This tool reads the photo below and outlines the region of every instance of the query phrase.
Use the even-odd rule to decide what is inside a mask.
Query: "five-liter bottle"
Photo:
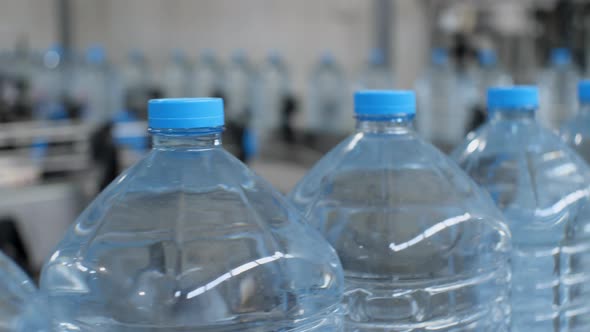
[[[510,271],[509,266],[510,234],[492,200],[451,160],[438,150],[418,137],[413,128],[415,97],[411,91],[359,91],[355,95],[356,132],[342,142],[317,163],[290,194],[290,198],[313,226],[319,230],[337,251],[343,265],[345,277],[345,331],[363,332],[368,331],[508,331],[510,311],[509,296]]]
[[[538,93],[535,87],[491,88],[488,93],[488,122],[468,137],[454,153],[454,157],[460,165],[477,182],[490,193],[499,208],[503,211],[513,236],[512,265],[512,332],[529,332],[586,331],[590,330],[590,302],[588,298],[590,286],[590,167],[556,135],[539,125],[535,118],[535,112],[538,106]]]

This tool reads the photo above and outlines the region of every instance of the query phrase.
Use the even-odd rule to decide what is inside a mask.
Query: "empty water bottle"
[[[367,63],[361,72],[358,84],[361,89],[390,89],[394,87],[394,79],[393,74],[386,62],[385,55],[382,49],[376,48],[370,51]]]
[[[184,53],[180,50],[174,50],[170,56],[169,60],[165,67],[162,80],[164,93],[167,98],[174,98],[185,97],[190,94],[190,90],[189,86],[190,82],[190,64]]]
[[[83,63],[75,67],[70,84],[70,90],[75,102],[81,106],[83,112],[82,116],[87,119],[93,121],[102,121],[109,120],[114,114],[112,99],[111,84],[106,58],[106,53],[103,47],[99,45],[93,45],[87,49],[85,59]]]
[[[339,331],[338,311],[342,293],[342,272],[336,253],[316,231],[305,225],[297,211],[275,190],[222,148],[223,104],[221,98],[151,100],[149,104],[149,123],[154,148],[145,158],[122,174],[81,214],[44,267],[41,278],[41,287],[48,299],[56,331],[122,331],[131,332],[154,331],[315,331]]]
[[[0,331],[5,332],[50,332],[44,305],[42,297],[39,295],[34,283],[30,279],[12,260],[0,252]]]
[[[455,152],[454,156],[459,163],[483,188],[487,189],[499,208],[503,211],[513,236],[512,332],[532,331],[539,332],[552,331],[588,331],[590,327],[590,239],[590,170],[579,156],[575,153],[556,135],[540,126],[534,118],[538,103],[538,93],[535,87],[491,88],[488,93],[488,122],[468,138]]]
[[[348,125],[348,113],[345,111],[348,89],[344,72],[331,53],[324,53],[321,57],[319,62],[313,69],[310,80],[309,119],[309,128],[312,132],[319,133],[345,134],[350,131]]]
[[[510,234],[493,202],[456,164],[435,148],[418,137],[413,128],[415,101],[413,92],[397,91],[363,91],[355,93],[355,110],[357,121],[357,131],[321,159],[289,195],[291,199],[307,218],[328,240],[339,254],[345,274],[346,331],[507,331],[510,311],[508,303]]]
[[[461,87],[453,66],[445,49],[437,48],[432,51],[431,58],[431,64],[416,84],[416,89],[418,100],[417,128],[421,136],[444,150],[449,150],[461,141],[464,137],[469,117],[468,110],[462,101],[468,94],[462,94]]]
[[[583,157],[587,163],[590,163],[590,80],[585,80],[578,83],[578,93],[579,107],[576,115],[569,119],[562,127],[560,133],[563,139],[572,147],[577,151],[579,155]]]
[[[191,87],[193,91],[192,95],[200,97],[218,97],[222,94],[223,76],[223,72],[220,64],[212,50],[204,50],[200,55],[196,63],[192,72],[192,76]],[[247,83],[251,83],[248,80]]]
[[[579,74],[573,61],[570,50],[565,48],[558,48],[551,51],[550,66],[540,75],[539,84],[541,100],[538,117],[541,124],[552,129],[557,129],[562,125],[564,120],[568,119],[574,115],[577,107],[576,100],[576,88],[579,78]]]

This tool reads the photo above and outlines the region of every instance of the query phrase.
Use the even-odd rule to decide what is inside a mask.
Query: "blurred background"
[[[0,247],[34,275],[43,260],[86,204],[123,170],[148,152],[151,144],[147,132],[147,101],[152,98],[175,97],[224,97],[227,123],[224,139],[224,146],[285,193],[325,153],[354,130],[351,95],[355,89],[415,89],[418,97],[417,131],[447,153],[485,119],[485,90],[490,85],[537,84],[541,87],[542,104],[538,119],[553,129],[576,110],[575,84],[590,68],[590,1],[575,0],[321,0],[278,1],[274,0],[0,0]]]

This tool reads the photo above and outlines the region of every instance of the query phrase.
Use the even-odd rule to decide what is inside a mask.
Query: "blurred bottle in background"
[[[371,50],[366,65],[361,71],[358,86],[359,89],[392,89],[394,86],[394,79],[393,74],[386,62],[385,56],[383,50],[376,48]]]
[[[308,122],[307,127],[310,132],[318,134],[320,133],[338,135],[342,135],[346,134],[352,130],[352,125],[349,114],[346,110],[346,102],[348,94],[348,90],[346,76],[343,70],[334,57],[330,52],[325,52],[320,58],[318,63],[313,67],[309,83],[308,100]]]
[[[102,122],[110,120],[114,113],[111,100],[112,96],[109,75],[109,70],[104,47],[100,45],[92,45],[86,51],[84,60],[81,64],[73,66],[72,80],[69,84],[69,89],[73,99],[82,107],[82,117],[89,121]]]
[[[578,96],[579,104],[577,114],[565,121],[565,122],[560,131],[561,137],[585,159],[587,163],[590,163],[590,80],[584,80],[579,82],[578,87]]]
[[[540,96],[541,100],[538,117],[540,123],[551,129],[557,129],[562,125],[563,121],[573,116],[577,108],[576,97],[576,88],[579,78],[579,74],[572,58],[571,51],[566,48],[557,48],[552,50],[550,58],[550,66],[542,72],[539,79]]]
[[[151,69],[147,60],[143,53],[138,50],[134,50],[129,53],[126,62],[122,65],[121,69],[122,89],[123,105],[122,109],[124,109],[135,114],[140,119],[147,119],[147,110],[146,108],[147,102],[150,98],[150,92],[152,81]]]
[[[33,116],[38,119],[45,119],[56,120],[65,119],[71,117],[78,117],[78,114],[69,115],[66,108],[65,102],[68,94],[66,89],[67,73],[65,53],[60,45],[55,44],[43,53],[42,60],[42,66],[38,74],[33,83]]]
[[[0,57],[0,122],[23,121],[31,119],[33,114],[32,107],[32,81],[39,69],[39,63],[33,52],[25,44],[18,44],[14,52],[7,51],[3,51]]]
[[[360,91],[355,94],[355,113],[358,130],[321,159],[291,192],[290,197],[309,222],[323,234],[339,254],[345,273],[346,331],[364,332],[383,331],[507,331],[509,321],[510,235],[501,215],[487,195],[445,155],[421,139],[414,131],[415,95],[407,91]]]
[[[178,98],[190,96],[190,74],[191,70],[189,62],[185,54],[182,50],[177,49],[172,51],[165,66],[161,83],[164,96],[168,98]]]
[[[455,160],[482,187],[486,189],[504,214],[512,235],[512,331],[588,331],[590,327],[590,303],[587,298],[590,287],[590,203],[590,169],[583,160],[558,137],[535,120],[535,113],[538,106],[538,93],[535,87],[490,88],[488,95],[488,121],[466,140],[454,153]]]
[[[290,98],[292,98],[290,76],[288,68],[281,54],[276,51],[270,51],[258,74],[258,84],[256,90],[256,109],[254,113],[254,126],[258,137],[263,149],[265,145],[268,146],[274,144],[274,140],[279,138],[285,134],[285,130],[289,126],[289,122],[292,111],[292,105],[289,105]]]
[[[236,154],[240,160],[247,161],[253,158],[257,155],[258,146],[253,123],[255,114],[253,109],[254,101],[254,83],[255,79],[252,66],[244,50],[239,49],[233,52],[224,77],[224,91],[227,129],[227,133],[234,139],[234,145],[238,150]]]
[[[416,89],[418,101],[417,126],[418,131],[422,137],[431,142],[444,151],[449,151],[462,140],[466,132],[466,125],[469,117],[468,110],[462,102],[466,97],[460,95],[463,93],[447,50],[440,48],[435,48],[431,54],[430,65],[418,80],[416,84]]]
[[[511,76],[503,69],[498,60],[496,52],[493,50],[488,48],[479,50],[477,55],[478,61],[478,65],[474,72],[474,79],[477,90],[477,98],[474,111],[471,115],[469,130],[470,131],[478,127],[486,121],[487,90],[491,87],[509,86],[513,84]]]
[[[209,49],[206,49],[201,52],[193,68],[192,74],[191,85],[192,93],[189,95],[200,97],[222,97],[223,93],[224,75],[223,67],[213,51]],[[249,84],[252,83],[248,81],[245,83]]]

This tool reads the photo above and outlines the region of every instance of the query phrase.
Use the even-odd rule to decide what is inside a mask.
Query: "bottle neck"
[[[215,128],[183,129],[149,129],[152,136],[153,148],[156,149],[175,149],[198,150],[209,149],[221,147],[222,143],[222,135],[223,127],[217,127]]]
[[[535,110],[531,109],[497,109],[489,112],[489,117],[491,121],[534,121],[535,117]]]
[[[404,134],[414,131],[413,124],[414,115],[398,115],[390,116],[360,115],[356,115],[356,128],[357,132],[375,134]]]

